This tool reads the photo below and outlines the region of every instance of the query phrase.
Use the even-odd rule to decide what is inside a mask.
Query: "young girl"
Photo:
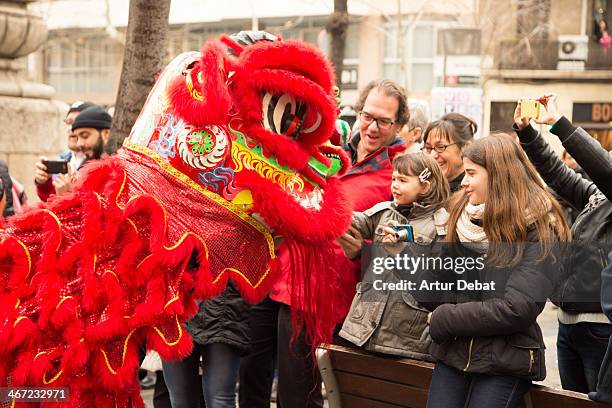
[[[363,237],[376,243],[386,242],[395,243],[400,240],[392,226],[409,224],[412,228],[414,245],[418,247],[419,255],[428,250],[434,242],[445,236],[445,225],[448,215],[443,207],[450,194],[449,186],[442,171],[433,158],[422,153],[399,155],[394,161],[394,168],[391,187],[393,201],[380,203],[362,213],[354,213],[352,229],[358,231]],[[431,359],[429,352],[430,339],[427,329],[427,310],[421,307],[410,294],[404,291],[391,291],[381,290],[373,284],[371,279],[364,278],[357,286],[357,293],[354,298],[350,311],[339,335],[357,345],[373,351],[421,359]],[[400,280],[392,270],[380,277],[387,282]]]
[[[429,391],[428,408],[472,407],[477,408],[516,407],[530,387],[532,381],[545,379],[544,346],[541,331],[536,321],[554,284],[551,274],[554,259],[553,250],[560,241],[569,241],[569,232],[559,205],[546,190],[536,171],[518,145],[509,135],[490,135],[473,143],[462,152],[465,175],[461,184],[463,189],[449,207],[448,240],[463,251],[486,254],[484,273],[507,277],[504,290],[496,297],[480,292],[478,301],[440,305],[429,315],[430,333],[433,340],[431,351],[437,361]]]

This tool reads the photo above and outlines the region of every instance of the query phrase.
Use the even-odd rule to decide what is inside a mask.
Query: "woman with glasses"
[[[422,149],[426,154],[430,154],[435,159],[442,169],[450,185],[452,193],[459,190],[464,171],[462,159],[462,152],[465,147],[473,141],[477,128],[477,124],[471,119],[459,113],[448,113],[438,120],[430,123],[427,128],[424,135],[424,141]]]

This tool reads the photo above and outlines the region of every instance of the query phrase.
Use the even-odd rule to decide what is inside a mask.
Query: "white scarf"
[[[488,241],[485,233],[483,227],[472,222],[472,220],[482,220],[485,208],[485,204],[473,205],[468,202],[458,219],[456,229],[459,240],[462,244],[468,248],[480,253],[484,253],[487,252],[488,246]]]
[[[472,222],[472,220],[482,220],[485,208],[485,204],[473,205],[468,202],[458,219],[456,229],[459,240],[464,246],[477,252],[483,253],[487,252],[488,246],[488,240],[484,231],[483,227]],[[531,225],[535,222],[536,218],[529,208],[524,211],[527,225]],[[545,211],[549,213],[549,218],[554,221],[554,217],[550,212],[552,208],[552,203],[547,197],[545,200]]]

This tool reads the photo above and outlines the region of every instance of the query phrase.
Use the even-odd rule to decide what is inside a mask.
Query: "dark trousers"
[[[598,377],[597,392],[590,392],[589,397],[594,400],[607,403],[612,405],[612,338],[611,336],[608,346]]]
[[[559,322],[557,345],[558,362],[560,377],[563,389],[584,393],[596,391],[599,371],[605,356],[612,329],[612,324],[582,322],[568,325]]]
[[[240,360],[240,349],[221,343],[212,343],[214,344],[202,345],[194,344],[194,351],[182,361],[170,362],[166,361],[162,362],[165,381],[169,391],[172,408],[199,408],[202,392],[206,408],[235,408],[235,390]],[[200,356],[202,356],[203,369],[204,373],[201,380],[199,375],[200,361]]]
[[[612,337],[610,337],[606,353],[601,366],[598,378],[597,391],[589,393],[589,397],[595,400],[612,404]],[[612,320],[612,250],[608,255],[608,265],[602,272],[601,280],[602,284],[601,293],[601,301],[602,309],[608,318]]]
[[[159,370],[161,371],[156,371],[156,381],[154,390],[153,403],[154,408],[172,408],[169,395],[168,389],[165,383],[163,375],[163,371]]]
[[[293,329],[291,319],[291,312],[289,307],[266,298],[265,300],[251,309],[250,323],[251,345],[250,351],[241,359],[240,375],[239,404],[241,408],[269,408],[271,388],[274,374],[275,358],[278,363],[278,408],[319,408],[323,406],[323,400],[321,394],[321,380],[310,345],[305,340],[303,334],[298,336],[292,344],[291,340]]]
[[[433,374],[428,396],[427,408],[508,408],[517,407],[531,387],[530,381],[510,376],[502,376],[465,373],[437,361]]]

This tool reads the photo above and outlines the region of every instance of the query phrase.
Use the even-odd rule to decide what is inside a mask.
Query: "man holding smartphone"
[[[102,158],[104,145],[108,142],[111,124],[111,116],[100,106],[85,102],[75,106],[76,102],[70,107],[78,110],[69,111],[66,120],[67,126],[70,121],[69,146],[71,150],[68,155],[61,155],[59,161],[50,161],[43,157],[36,164],[35,181],[37,188],[37,194],[42,201],[46,201],[51,194],[61,195],[71,190],[73,184],[76,180],[76,172],[89,160]],[[84,158],[80,160],[74,161],[71,159],[80,155]]]

